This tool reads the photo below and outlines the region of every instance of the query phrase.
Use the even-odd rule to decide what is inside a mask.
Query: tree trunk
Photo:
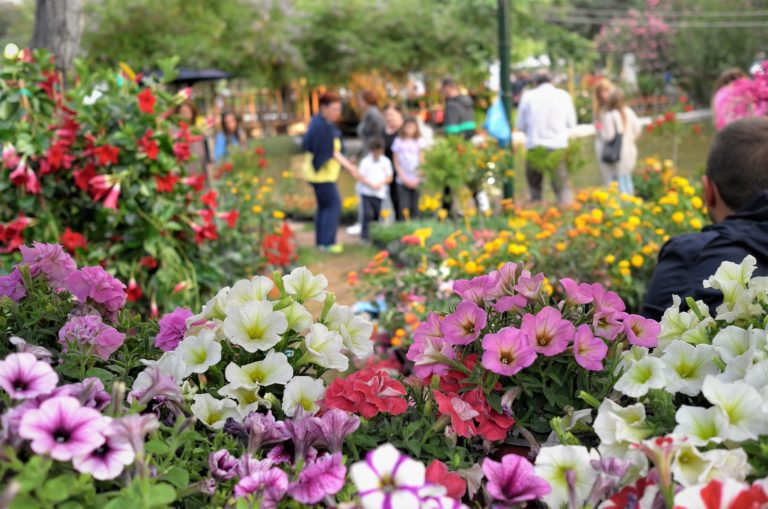
[[[82,29],[82,0],[36,0],[36,9],[34,31],[31,43],[31,48],[46,48],[55,55],[57,68],[62,71],[68,70],[71,66],[75,56],[79,49]]]

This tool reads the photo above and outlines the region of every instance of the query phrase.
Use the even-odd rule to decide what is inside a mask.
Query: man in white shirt
[[[361,198],[362,204],[362,226],[361,237],[365,240],[369,240],[370,223],[379,221],[382,202],[386,199],[389,187],[393,177],[393,169],[391,161],[384,154],[384,141],[380,138],[373,138],[368,145],[369,153],[360,163],[358,167],[358,176],[357,191]]]
[[[559,163],[551,170],[551,184],[560,204],[567,204],[572,200],[571,192],[568,186],[567,173],[564,162],[564,151],[568,146],[568,138],[569,130],[576,126],[576,114],[573,102],[568,93],[553,86],[548,73],[544,71],[537,74],[535,79],[537,87],[524,93],[519,104],[515,128],[524,132],[526,136],[526,147],[529,157],[526,158],[526,174],[532,201],[541,201],[544,169],[540,167],[543,160],[551,161],[550,155],[557,158],[556,151],[560,156]]]

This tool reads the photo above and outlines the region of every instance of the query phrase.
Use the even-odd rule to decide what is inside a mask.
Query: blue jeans
[[[618,179],[619,188],[620,192],[630,195],[634,195],[634,187],[631,174],[626,174],[622,175],[619,175],[617,181]]]
[[[317,204],[317,210],[315,218],[316,240],[316,245],[328,247],[336,244],[336,234],[339,223],[341,210],[341,199],[335,182],[329,182],[327,183],[312,183],[316,198]]]

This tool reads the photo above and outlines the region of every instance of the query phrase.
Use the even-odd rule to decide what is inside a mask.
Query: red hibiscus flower
[[[206,225],[208,225],[212,223],[215,215],[214,211],[210,209],[205,209],[198,211],[198,213],[203,220]]]
[[[70,253],[74,253],[78,248],[87,249],[87,242],[84,236],[81,233],[73,232],[68,226],[60,236],[60,242]]]
[[[182,183],[191,187],[194,191],[199,192],[204,191],[206,183],[206,178],[205,174],[200,173],[200,174],[188,176],[183,179]]]
[[[140,265],[149,269],[153,269],[157,268],[158,264],[157,260],[154,257],[150,256],[144,256],[140,259],[139,263]]]
[[[74,169],[73,174],[76,186],[83,191],[89,191],[90,181],[96,176],[95,165],[91,162],[87,162],[82,168]]]
[[[226,221],[229,229],[233,229],[235,226],[240,214],[238,210],[234,209],[230,211],[225,213],[219,213],[218,217]]]
[[[427,467],[425,479],[429,482],[436,485],[441,485],[445,487],[447,496],[454,499],[461,499],[466,492],[467,485],[463,478],[458,474],[454,472],[450,472],[445,464],[439,460],[436,459]]]
[[[38,178],[35,172],[22,161],[9,176],[10,179],[13,184],[19,187],[24,187],[27,192],[34,194],[39,194],[41,190]]]
[[[141,287],[137,283],[133,276],[130,280],[126,290],[127,298],[128,302],[133,302],[138,301],[142,297],[143,293]]]
[[[90,180],[90,189],[93,201],[104,200],[103,204],[105,208],[116,209],[121,187],[119,182],[114,175],[97,175]]]
[[[6,224],[0,224],[0,245],[4,246],[0,248],[0,253],[9,253],[14,251],[24,244],[23,232],[30,223],[30,220],[21,213],[18,218]]]
[[[354,373],[346,378],[334,380],[328,388],[325,395],[324,403],[327,408],[336,408],[360,414],[363,418],[370,419],[380,413],[395,415],[403,414],[407,409],[407,400],[403,397],[406,393],[406,389],[399,381],[392,379],[385,371],[377,371],[365,370]]]
[[[188,161],[190,159],[191,155],[189,144],[185,142],[178,142],[173,145],[173,151],[177,161],[182,162]]]
[[[150,88],[146,88],[137,95],[139,110],[144,113],[150,114],[154,113],[154,109],[156,101],[156,98],[154,97]]]
[[[209,223],[203,226],[200,226],[195,223],[190,223],[190,227],[192,228],[195,233],[195,242],[198,244],[202,244],[206,240],[214,240],[218,239],[218,232],[215,223]]]
[[[148,130],[143,137],[139,140],[138,144],[141,152],[145,154],[149,160],[156,160],[158,156],[159,152],[159,147],[156,141],[152,139],[153,134],[153,130]]]
[[[120,151],[118,147],[113,146],[109,144],[105,144],[94,148],[93,151],[94,155],[97,157],[99,166],[113,165],[117,164]]]
[[[201,197],[201,202],[205,205],[215,210],[217,206],[218,193],[215,190],[211,189]]]
[[[173,191],[175,185],[180,179],[178,176],[172,173],[168,174],[164,176],[155,175],[156,188],[159,193],[168,193]]]

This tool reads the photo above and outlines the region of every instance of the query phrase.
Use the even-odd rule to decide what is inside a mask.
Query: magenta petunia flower
[[[418,326],[414,333],[414,341],[421,341],[427,338],[436,338],[443,339],[443,334],[441,330],[441,325],[442,317],[434,312],[430,312],[426,319]]]
[[[477,339],[487,322],[487,315],[485,311],[472,302],[464,301],[459,304],[454,312],[443,320],[441,324],[441,329],[448,343],[455,345],[466,345],[471,343]]]
[[[299,461],[300,459],[304,459],[308,449],[312,447],[316,441],[320,438],[318,434],[319,428],[313,424],[317,418],[306,412],[300,406],[293,418],[284,420],[284,434],[293,442],[294,456],[294,463]]]
[[[73,457],[87,455],[105,443],[103,432],[109,423],[97,410],[81,406],[77,400],[68,396],[51,398],[44,401],[38,409],[28,410],[22,418],[19,433],[22,437],[31,441],[31,448],[36,454],[47,455],[58,461],[70,461]]]
[[[592,289],[590,285],[585,283],[579,283],[569,278],[564,278],[560,280],[560,282],[564,289],[566,294],[565,305],[578,305],[591,303],[594,299]]]
[[[160,424],[156,414],[146,413],[148,414],[136,414],[126,415],[114,420],[111,426],[115,432],[119,436],[130,444],[136,455],[143,456],[145,439],[147,435],[159,429]]]
[[[208,461],[209,469],[212,477],[217,480],[228,480],[234,478],[237,474],[237,469],[239,462],[239,460],[225,449],[222,449],[209,454]]]
[[[329,451],[333,454],[341,452],[345,438],[352,433],[357,430],[360,424],[360,419],[358,416],[339,409],[330,409],[321,416],[311,421],[311,426],[315,427],[315,433],[319,438],[320,442],[326,446]]]
[[[500,463],[487,458],[483,460],[482,469],[487,479],[486,488],[493,499],[508,504],[514,504],[526,501],[538,499],[550,493],[551,489],[549,483],[536,475],[532,464],[524,457],[513,454],[503,456]]]
[[[650,348],[656,347],[658,343],[658,336],[661,330],[660,324],[654,320],[645,318],[641,316],[631,314],[624,317],[624,331],[630,344]]]
[[[482,365],[487,369],[495,373],[507,376],[512,376],[533,363],[536,358],[536,353],[530,346],[525,336],[518,329],[507,327],[496,333],[487,335],[483,338],[482,345],[484,352],[482,358]]]
[[[492,307],[497,313],[501,313],[513,311],[514,312],[518,312],[525,308],[528,303],[528,299],[522,295],[516,295],[512,296],[502,296]]]
[[[18,268],[14,268],[9,274],[0,276],[0,297],[8,297],[15,302],[18,302],[26,296],[26,289],[22,275]]]
[[[61,245],[57,244],[50,244],[34,242],[32,247],[25,246],[21,246],[20,250],[25,264],[29,265],[31,275],[34,277],[42,273],[48,278],[50,285],[56,289],[62,288],[67,277],[77,269],[75,262],[69,254],[65,252]]]
[[[496,271],[491,272],[490,275],[495,277],[496,285],[494,294],[497,298],[501,298],[505,296],[514,296],[516,292],[515,286],[519,277],[524,274],[530,276],[530,273],[522,270],[522,266],[512,262],[508,262]]]
[[[427,336],[419,339],[415,338],[405,357],[414,363],[414,374],[421,378],[426,378],[434,374],[441,375],[447,374],[450,369],[447,361],[456,360],[456,354],[452,346],[442,337]]]
[[[103,432],[104,440],[103,444],[87,454],[76,456],[72,459],[73,466],[78,472],[91,474],[96,480],[107,480],[114,479],[122,473],[125,467],[133,463],[135,459],[135,453],[130,443],[122,434],[119,428],[110,423]],[[103,418],[108,422],[109,418]]]
[[[523,273],[518,279],[514,289],[520,294],[531,300],[534,300],[540,297],[542,290],[545,277],[541,272],[533,276],[528,273]]]
[[[254,454],[263,446],[281,442],[288,439],[286,432],[284,423],[281,421],[276,421],[270,409],[267,414],[263,414],[256,412],[252,412],[246,416],[242,424],[243,432],[247,437],[248,452]],[[225,425],[225,431],[228,426]]]
[[[573,348],[574,356],[577,363],[582,367],[591,371],[599,371],[603,369],[603,361],[609,349],[602,339],[595,337],[590,327],[586,324],[582,324],[577,328]]]
[[[89,351],[106,361],[123,343],[126,336],[112,327],[102,322],[101,316],[97,315],[73,316],[62,328],[59,332],[59,341],[66,346],[74,344],[80,347],[81,351]]]
[[[344,487],[346,474],[346,467],[342,464],[342,453],[335,453],[330,455],[325,455],[308,464],[302,469],[297,482],[291,483],[287,492],[293,499],[302,504],[317,504],[327,496],[333,496]]]
[[[111,401],[111,397],[110,393],[106,392],[102,381],[96,377],[87,377],[81,382],[59,386],[48,397],[70,396],[75,398],[84,406],[100,411],[104,409]]]
[[[154,342],[155,346],[164,351],[171,351],[175,350],[187,330],[187,326],[186,319],[194,315],[191,310],[181,307],[177,307],[173,312],[165,314],[159,321],[159,332],[156,337]]]
[[[563,319],[560,311],[552,307],[544,307],[535,315],[527,314],[522,318],[521,330],[534,350],[546,356],[554,356],[566,350],[573,339],[575,334],[575,327],[570,321]]]
[[[593,316],[592,324],[596,335],[610,341],[615,340],[624,329],[624,325],[623,320],[626,314],[622,312],[618,312],[611,310],[607,311],[595,312]]]
[[[260,499],[260,509],[275,509],[283,498],[284,498],[288,488],[288,476],[284,471],[278,468],[271,468],[267,470],[257,471],[241,479],[234,488],[234,494],[236,498],[239,498],[251,496],[255,499]]]
[[[90,299],[94,303],[103,306],[111,318],[115,318],[117,313],[125,304],[127,296],[124,284],[108,273],[100,265],[82,268],[70,274],[65,281],[66,288],[83,303]]]
[[[453,291],[465,301],[469,301],[473,302],[479,306],[484,306],[484,304],[494,298],[497,285],[496,278],[491,275],[482,275],[469,280],[456,280],[453,285]]]
[[[49,364],[38,360],[32,353],[12,353],[0,362],[0,386],[14,399],[26,399],[49,394],[55,389],[58,382],[58,376]]]

